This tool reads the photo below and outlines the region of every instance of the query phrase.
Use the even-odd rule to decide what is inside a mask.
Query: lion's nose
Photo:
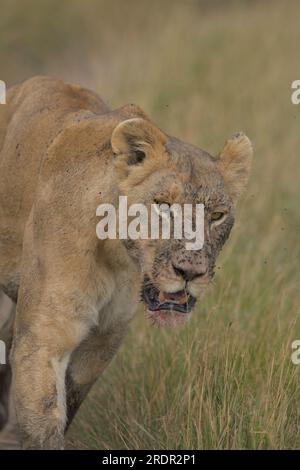
[[[194,280],[196,278],[200,277],[204,277],[207,273],[207,264],[205,263],[200,263],[196,265],[191,265],[188,263],[174,263],[173,261],[173,268],[176,274],[184,279],[186,282]]]

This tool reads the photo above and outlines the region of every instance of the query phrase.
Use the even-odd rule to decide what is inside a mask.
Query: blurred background
[[[45,74],[81,84],[94,90],[113,108],[132,102],[139,105],[165,131],[215,154],[220,151],[225,140],[238,130],[244,130],[253,142],[255,151],[254,166],[249,188],[238,209],[236,225],[218,263],[215,286],[202,304],[195,309],[190,325],[182,330],[162,331],[151,327],[139,311],[120,351],[83,406],[69,433],[69,448],[117,449],[296,448],[300,446],[299,368],[291,363],[291,341],[300,338],[299,274],[300,246],[299,183],[300,179],[299,142],[300,107],[291,103],[291,82],[300,78],[299,60],[299,2],[234,0],[151,0],[84,0],[0,0],[0,77],[9,86],[37,74]]]

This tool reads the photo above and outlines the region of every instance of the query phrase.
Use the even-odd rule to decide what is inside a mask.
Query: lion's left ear
[[[155,156],[158,147],[164,145],[167,140],[167,136],[158,128],[148,120],[141,118],[133,118],[124,121],[117,125],[112,134],[111,141],[112,149],[115,155],[127,155],[127,164],[132,165],[141,163],[147,157]]]
[[[247,184],[250,172],[252,160],[253,152],[252,144],[248,138],[244,133],[239,132],[226,142],[224,147],[218,158],[217,163],[219,170],[223,177],[228,191],[234,202],[236,202],[241,193],[243,192]]]

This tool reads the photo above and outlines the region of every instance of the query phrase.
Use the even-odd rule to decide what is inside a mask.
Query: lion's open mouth
[[[173,325],[185,322],[196,302],[195,297],[183,290],[172,293],[161,292],[148,278],[145,278],[142,290],[142,298],[145,304],[147,315],[153,319],[157,323],[161,325]]]

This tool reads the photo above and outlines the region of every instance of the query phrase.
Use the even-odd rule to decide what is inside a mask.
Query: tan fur
[[[169,266],[153,267],[155,246],[150,242],[137,244],[139,263],[134,259],[134,253],[121,240],[101,241],[96,238],[96,208],[102,201],[117,204],[119,194],[127,194],[129,202],[151,203],[154,194],[183,202],[187,200],[186,188],[196,184],[200,174],[207,188],[218,187],[221,195],[225,194],[221,173],[235,198],[245,184],[244,173],[240,182],[236,180],[250,153],[248,141],[243,138],[227,143],[218,163],[204,152],[174,141],[168,150],[169,137],[152,124],[139,107],[131,105],[112,111],[93,93],[78,86],[44,77],[37,77],[9,90],[6,105],[0,107],[0,286],[17,304],[11,364],[13,371],[13,389],[18,423],[24,448],[63,448],[63,433],[89,389],[115,353],[138,304],[142,274],[154,269],[159,287],[171,292],[182,287],[182,283]],[[129,158],[135,158],[134,150],[146,153],[144,164],[129,165]],[[195,296],[201,291],[203,282],[195,279],[189,287]],[[185,262],[197,266],[203,262],[203,253],[192,259],[189,254]],[[157,177],[165,179],[166,185],[157,184]]]
[[[252,144],[246,135],[241,132],[234,135],[233,138],[227,141],[219,157],[219,162],[218,164],[220,171],[224,178],[225,182],[234,201],[236,201],[244,189],[247,183],[251,166],[253,153]]]

